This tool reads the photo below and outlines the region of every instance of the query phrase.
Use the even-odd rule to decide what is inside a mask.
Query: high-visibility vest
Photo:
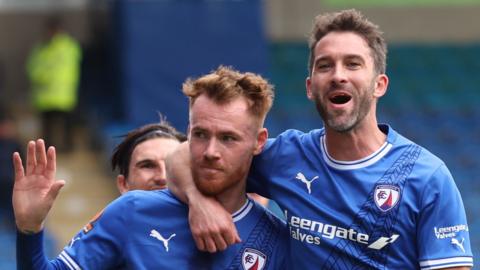
[[[50,41],[37,45],[32,51],[27,62],[27,73],[31,84],[33,105],[40,111],[56,110],[65,111],[69,111],[73,110],[77,102],[77,91],[80,74],[80,65],[82,54],[80,46],[72,37],[65,33],[57,33]]]

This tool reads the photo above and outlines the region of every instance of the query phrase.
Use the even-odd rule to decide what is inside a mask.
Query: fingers
[[[235,238],[234,243],[241,243],[242,241],[237,231]]]
[[[43,140],[42,139],[38,139],[36,142],[35,151],[36,149],[36,156],[37,160],[36,165],[34,171],[37,174],[43,174],[47,165],[47,159],[46,155],[45,144]]]
[[[205,239],[205,243],[207,251],[211,253],[213,253],[217,252],[217,250],[214,239],[210,237],[209,237]]]
[[[212,231],[212,233],[194,234],[193,235],[197,248],[202,251],[207,251],[211,253],[214,253],[218,251],[226,249],[227,245],[226,243],[219,234],[215,235]]]
[[[50,197],[53,202],[55,199],[58,195],[61,188],[65,185],[65,181],[63,180],[59,180],[55,182],[54,182],[50,188],[50,189],[47,195],[48,196]]]
[[[198,233],[193,235],[197,248],[202,251],[207,251],[212,253],[225,250],[228,246],[242,242],[235,227],[233,225],[233,229],[220,231],[219,233],[214,233],[213,231],[208,233]]]
[[[234,225],[233,228],[231,231],[225,231],[222,235],[222,236],[225,241],[227,245],[227,246],[242,242],[241,241],[241,238],[240,238],[236,229]]]
[[[27,150],[26,169],[26,174],[28,175],[32,174],[36,165],[36,161],[35,146],[36,145],[34,141],[29,141],[27,145]]]
[[[15,182],[19,181],[25,176],[22,161],[19,153],[18,152],[14,152],[13,155],[12,160],[13,158],[13,162],[15,177]]]
[[[215,234],[213,237],[214,245],[215,243],[216,250],[212,252],[221,251],[225,250],[228,246],[228,245],[225,240],[222,234]]]
[[[200,251],[207,251],[205,243],[202,237],[200,237],[193,235],[194,240],[197,247]]]
[[[55,179],[56,167],[56,152],[54,147],[52,146],[50,146],[47,151],[47,162],[45,174],[47,178],[51,179]]]

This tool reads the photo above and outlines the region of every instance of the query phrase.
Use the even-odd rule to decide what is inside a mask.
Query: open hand
[[[18,152],[13,153],[13,161],[15,172],[15,180],[12,199],[16,223],[19,230],[25,233],[36,233],[43,229],[43,223],[57,196],[60,190],[66,182],[62,180],[55,180],[56,166],[56,156],[54,147],[49,147],[47,153],[45,150],[45,143],[41,138],[36,141],[29,141],[27,149],[26,171],[23,167],[21,158]]]

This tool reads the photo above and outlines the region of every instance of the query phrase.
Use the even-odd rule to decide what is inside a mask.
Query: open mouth
[[[329,99],[332,103],[342,105],[340,104],[344,104],[350,101],[352,97],[351,96],[344,93],[340,93],[338,94],[332,95]]]

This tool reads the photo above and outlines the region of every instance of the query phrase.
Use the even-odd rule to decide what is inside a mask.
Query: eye
[[[360,62],[356,61],[350,61],[348,62],[347,62],[346,66],[350,69],[357,69],[361,67],[363,65]]]
[[[221,138],[222,141],[227,142],[232,142],[237,141],[237,138],[235,136],[229,135],[223,135]]]
[[[324,62],[320,63],[317,63],[316,68],[317,70],[321,71],[325,71],[329,69],[329,67],[330,69],[332,65],[328,63]]]
[[[194,138],[203,139],[207,137],[207,135],[204,131],[198,130],[196,130],[192,132],[192,134]]]
[[[157,167],[157,164],[155,162],[151,161],[146,161],[139,163],[137,166],[142,169],[152,169]]]
[[[140,167],[145,168],[154,168],[155,166],[156,165],[152,164],[148,163],[150,164],[144,164]]]

